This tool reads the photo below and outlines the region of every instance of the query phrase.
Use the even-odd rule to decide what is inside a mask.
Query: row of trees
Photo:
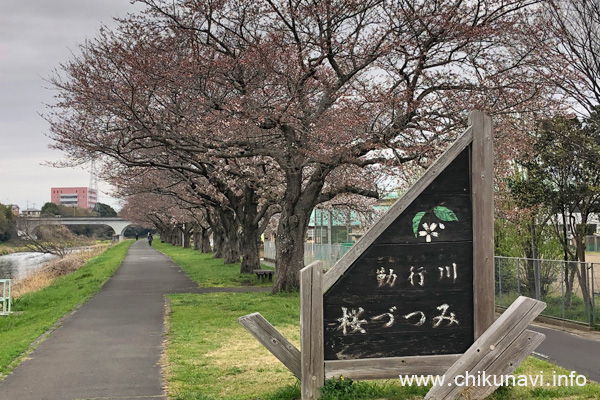
[[[47,202],[41,207],[41,216],[52,217],[117,217],[118,215],[116,211],[109,205],[101,203],[96,203],[93,209],[88,209],[79,207],[59,205],[51,202]]]
[[[506,170],[504,162],[520,155],[532,144],[531,132],[537,121],[563,106],[562,99],[597,88],[579,67],[568,34],[580,39],[580,31],[572,23],[572,3],[588,6],[588,1],[569,2],[526,0],[368,0],[364,1],[248,0],[138,0],[146,6],[145,12],[120,19],[116,30],[103,29],[96,38],[80,45],[80,53],[64,64],[50,80],[59,93],[47,116],[54,147],[66,152],[72,165],[94,159],[103,161],[103,175],[127,201],[123,215],[156,226],[165,238],[188,244],[191,234],[197,247],[207,251],[208,235],[212,234],[216,254],[231,263],[242,257],[242,273],[259,267],[258,248],[261,233],[271,224],[276,223],[277,273],[274,291],[291,290],[298,286],[298,271],[303,265],[303,246],[311,212],[318,205],[340,205],[367,208],[391,177],[428,165],[466,125],[469,109],[481,109],[495,116],[499,171]],[[581,19],[587,23],[589,14],[583,9]]]

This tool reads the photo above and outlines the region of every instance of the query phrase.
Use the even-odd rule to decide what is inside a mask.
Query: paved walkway
[[[165,306],[164,295],[169,293],[192,292],[198,293],[218,291],[247,291],[251,288],[215,289],[201,289],[176,265],[168,257],[148,246],[147,241],[141,240],[132,245],[128,254],[119,270],[91,300],[86,303],[35,349],[30,356],[0,383],[0,400],[10,400],[131,399],[166,399],[163,389],[159,361],[162,349]]]
[[[590,379],[600,383],[600,334],[593,332],[583,332],[569,331],[553,328],[548,325],[534,325],[529,328],[547,335],[546,338],[535,351],[541,357],[570,370],[573,370],[580,374],[586,375]]]

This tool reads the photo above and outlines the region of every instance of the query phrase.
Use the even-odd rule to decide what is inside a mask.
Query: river
[[[57,256],[43,253],[33,252],[22,252],[1,256],[0,257],[0,279],[20,279],[39,269],[47,263],[59,257]]]

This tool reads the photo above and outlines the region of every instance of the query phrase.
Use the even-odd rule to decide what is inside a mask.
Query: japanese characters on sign
[[[325,358],[330,360],[417,355],[462,353],[473,343],[473,300],[472,223],[468,148],[459,155],[373,243],[350,267],[324,296]]]

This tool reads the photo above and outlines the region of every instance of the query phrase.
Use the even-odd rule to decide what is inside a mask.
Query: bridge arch
[[[125,219],[112,217],[108,218],[80,217],[21,217],[18,221],[18,226],[21,230],[26,229],[33,229],[39,226],[48,225],[105,225],[111,227],[122,242],[123,238],[123,235],[127,227],[134,224],[133,222]]]

